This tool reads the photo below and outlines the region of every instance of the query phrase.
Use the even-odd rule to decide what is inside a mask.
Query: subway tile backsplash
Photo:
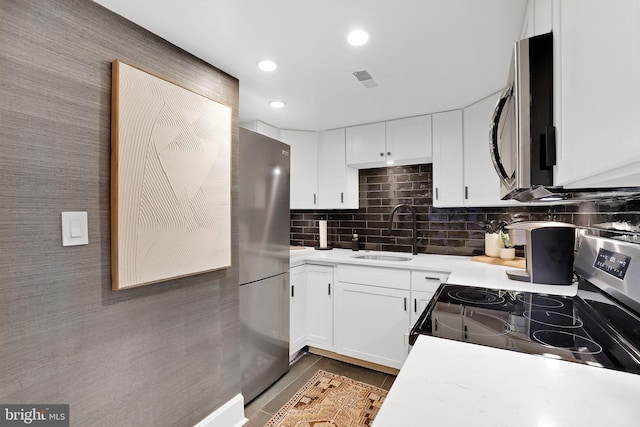
[[[359,190],[360,208],[356,210],[291,210],[290,231],[290,245],[316,246],[319,242],[318,220],[328,219],[328,243],[334,247],[351,248],[352,233],[359,234],[360,249],[405,252],[411,252],[411,214],[400,210],[396,215],[392,233],[388,229],[389,214],[394,206],[400,203],[412,205],[417,210],[418,248],[419,253],[459,255],[478,255],[484,253],[484,233],[480,223],[495,219],[509,222],[524,220],[552,220],[571,223],[584,227],[607,222],[624,221],[640,225],[640,200],[596,202],[585,202],[571,205],[476,208],[434,208],[432,200],[432,164],[417,165],[359,170]]]

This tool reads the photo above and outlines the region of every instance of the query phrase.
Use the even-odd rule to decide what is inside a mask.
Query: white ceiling
[[[288,129],[322,130],[441,111],[463,107],[501,89],[505,85],[513,41],[518,38],[527,0],[179,0],[93,0],[235,77],[240,81],[240,121],[261,120],[277,127]],[[349,46],[346,41],[347,32],[357,27],[367,30],[370,36],[368,44],[360,47]],[[379,86],[366,89],[351,73],[367,69]],[[268,74],[257,69],[257,63],[264,58],[274,59],[280,66],[277,71]],[[275,110],[267,104],[274,99],[286,101],[285,109]]]

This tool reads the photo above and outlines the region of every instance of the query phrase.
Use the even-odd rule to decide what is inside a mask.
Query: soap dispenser
[[[356,233],[354,233],[352,237],[352,251],[358,251],[359,249],[359,241],[358,234]]]

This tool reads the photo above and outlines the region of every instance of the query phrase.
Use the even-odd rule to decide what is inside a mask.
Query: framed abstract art
[[[112,65],[112,139],[111,180],[112,290],[121,290],[229,267],[231,263],[231,158],[232,112],[231,108],[117,60]]]

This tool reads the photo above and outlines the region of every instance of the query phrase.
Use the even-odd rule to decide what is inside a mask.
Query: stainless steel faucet
[[[408,208],[412,215],[412,251],[413,255],[418,255],[417,248],[417,238],[416,217],[416,213],[415,209],[411,206],[407,204],[400,204],[395,206],[391,212],[389,218],[388,228],[390,233],[392,232],[393,222],[394,216],[396,212],[401,208]]]

